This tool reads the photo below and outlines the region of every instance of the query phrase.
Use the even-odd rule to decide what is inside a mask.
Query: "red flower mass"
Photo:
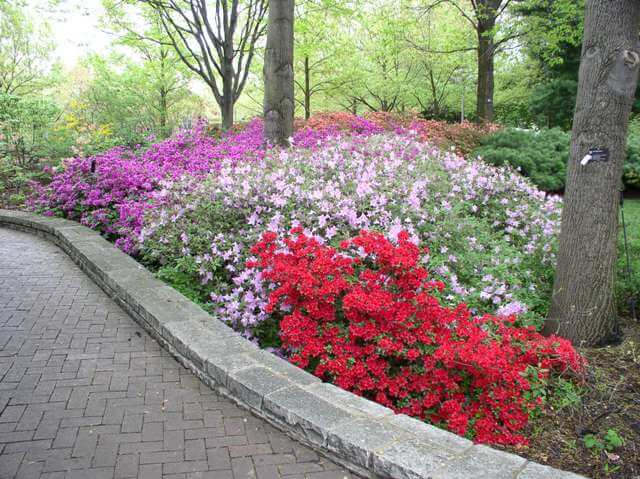
[[[264,280],[275,285],[267,308],[269,312],[281,311],[280,332],[283,345],[293,363],[344,389],[373,400],[398,412],[417,417],[479,442],[493,444],[527,444],[522,432],[530,416],[542,403],[535,382],[544,382],[552,373],[583,372],[584,361],[567,340],[555,336],[543,337],[532,327],[518,326],[516,317],[472,316],[464,303],[452,309],[442,306],[433,293],[445,287],[441,282],[429,280],[428,271],[419,265],[420,251],[405,232],[399,233],[397,246],[378,233],[362,231],[360,235],[333,248],[308,237],[298,228],[280,242],[274,233],[265,233],[251,251],[259,258],[250,265],[259,269]]]

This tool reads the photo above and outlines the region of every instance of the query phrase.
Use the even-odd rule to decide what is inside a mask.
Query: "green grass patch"
[[[630,314],[629,304],[631,300],[635,300],[637,315],[640,304],[640,199],[626,199],[624,202],[624,214],[627,232],[628,254],[631,266],[631,276],[627,271],[627,256],[624,247],[623,230],[620,230],[619,250],[617,266],[618,272],[617,291],[617,295],[619,299],[620,311],[623,314]]]

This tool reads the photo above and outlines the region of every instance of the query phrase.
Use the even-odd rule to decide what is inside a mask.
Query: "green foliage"
[[[627,149],[627,157],[624,166],[623,180],[627,188],[636,189],[640,189],[640,118],[636,118],[630,122]]]
[[[521,21],[526,24],[530,34],[524,37],[524,45],[530,56],[538,60],[548,70],[561,71],[569,59],[567,55],[567,50],[580,46],[583,34],[584,0],[526,0],[515,3],[513,13],[520,17]]]
[[[12,0],[3,0],[0,4],[0,92],[5,94],[18,95],[32,94],[38,92],[47,82],[46,74],[49,67],[49,58],[52,47],[50,40],[50,33],[46,24],[35,25],[28,17],[25,11],[23,2]]]
[[[40,159],[50,156],[55,153],[57,142],[53,141],[57,134],[54,130],[55,119],[60,115],[60,111],[53,101],[43,96],[19,96],[0,92],[0,155],[10,159],[18,166],[24,168],[32,168]]]
[[[619,309],[624,314],[629,314],[630,308],[630,301],[635,301],[637,314],[640,313],[640,200],[636,199],[630,200],[626,199],[623,206],[627,232],[631,274],[629,275],[627,271],[627,264],[626,253],[624,249],[623,234],[620,230],[618,249],[616,294],[618,299]]]
[[[573,119],[573,114],[575,107],[577,88],[577,79],[560,77],[537,85],[533,88],[529,102],[529,110],[538,125],[549,127],[559,127],[565,130],[570,130]]]
[[[71,128],[80,133],[89,133],[90,145],[97,143],[95,147],[82,152],[89,155],[94,150],[117,145],[133,146],[144,142],[149,135],[164,138],[176,127],[183,116],[191,116],[188,102],[192,97],[186,86],[188,79],[176,66],[175,60],[166,51],[166,47],[159,47],[150,51],[146,61],[139,64],[128,59],[123,55],[113,53],[104,57],[95,55],[86,59],[84,64],[91,78],[88,84],[76,91],[68,112],[68,123]]]
[[[531,72],[536,70],[536,66],[533,62],[499,57],[496,66],[496,85],[494,105],[495,122],[502,125],[527,128],[534,124],[534,119],[530,110],[531,82]]]
[[[583,30],[584,0],[527,0],[516,3],[514,11],[527,26],[530,33],[523,38],[524,50],[535,65],[527,76],[531,93],[528,101],[530,113],[538,126],[555,127],[570,129],[575,103]]]
[[[200,287],[200,283],[198,280],[198,266],[190,255],[177,259],[174,264],[160,267],[155,275],[161,280],[170,285],[185,296],[196,303],[204,307],[207,299],[207,294],[204,288]]]
[[[524,130],[512,128],[508,128],[481,139],[481,147],[474,150],[473,155],[482,157],[486,162],[499,166],[509,165],[517,169],[524,175],[530,178],[537,186],[546,191],[559,191],[563,189],[569,152],[570,135],[558,129],[532,130]]]
[[[26,193],[29,189],[29,183],[32,181],[45,181],[49,174],[24,168],[18,165],[10,158],[0,156],[0,205],[18,206],[24,204]]]
[[[551,406],[558,411],[567,408],[574,408],[580,405],[582,401],[582,390],[574,382],[568,381],[562,378],[556,378],[552,388]]]
[[[624,445],[624,440],[615,429],[608,429],[606,433],[602,436],[593,434],[588,434],[583,437],[584,446],[588,449],[599,451],[605,450],[610,452]]]

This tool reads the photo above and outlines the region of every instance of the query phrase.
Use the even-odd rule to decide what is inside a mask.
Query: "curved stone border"
[[[577,479],[583,477],[535,463],[518,456],[486,447],[404,415],[396,415],[389,409],[340,389],[255,346],[172,288],[161,282],[133,259],[120,251],[94,231],[71,221],[16,211],[0,210],[0,225],[37,234],[57,244],[111,297],[178,359],[208,385],[297,439],[359,474],[371,478],[394,478],[467,479],[471,478],[550,479]]]

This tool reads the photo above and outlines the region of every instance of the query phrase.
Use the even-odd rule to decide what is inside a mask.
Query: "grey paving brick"
[[[156,479],[162,476],[162,464],[146,464],[141,466],[140,464],[138,474],[138,479]]]
[[[193,440],[189,440],[185,442],[185,460],[189,461],[192,460],[206,460],[207,458],[204,439],[195,439]]]
[[[115,470],[115,478],[118,479],[136,477],[138,472],[139,460],[139,454],[118,454]]]
[[[17,472],[20,465],[25,454],[23,451],[19,453],[9,454],[2,454],[0,457],[0,477],[13,478]]]
[[[234,479],[254,479],[256,476],[255,470],[251,458],[241,457],[243,458],[236,458],[232,459],[232,467],[233,475]]]

